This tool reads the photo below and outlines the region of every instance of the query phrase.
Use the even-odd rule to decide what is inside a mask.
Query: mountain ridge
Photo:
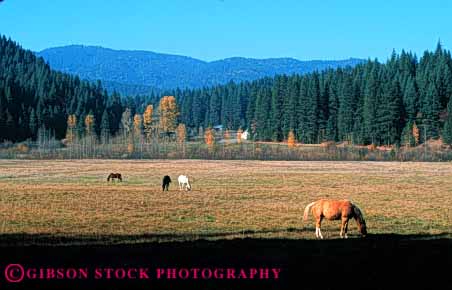
[[[36,54],[41,54],[46,51],[69,48],[93,48],[110,51],[117,52],[133,52],[146,53],[158,55],[162,55],[179,57],[191,59],[206,63],[209,63],[222,61],[235,59],[254,60],[260,61],[261,60],[292,60],[300,62],[313,62],[342,61],[355,60],[362,61],[366,61],[366,59],[351,57],[340,59],[315,59],[303,60],[293,57],[271,57],[261,58],[238,56],[234,56],[212,60],[208,61],[193,57],[179,54],[171,53],[157,52],[149,50],[137,49],[115,49],[98,45],[71,44],[69,45],[65,45],[46,48],[39,51],[32,51]]]
[[[341,60],[312,60],[302,61],[291,57],[271,58],[264,58],[260,59],[236,56],[228,58],[210,61],[205,61],[188,56],[171,54],[142,50],[119,50],[97,46],[75,44],[77,45],[72,45],[49,48],[34,53],[44,58],[54,69],[73,74],[88,80],[101,80],[110,91],[114,89],[126,94],[134,93],[139,94],[145,94],[152,90],[161,90],[179,88],[195,88],[206,87],[224,84],[230,81],[239,82],[250,81],[265,77],[271,77],[282,74],[303,74],[315,71],[320,71],[331,68],[354,66],[365,61],[364,59],[352,58]]]

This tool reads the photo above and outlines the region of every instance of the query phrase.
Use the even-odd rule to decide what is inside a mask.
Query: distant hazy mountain
[[[92,80],[100,79],[109,90],[115,89],[124,94],[131,94],[148,93],[151,89],[186,88],[194,88],[227,83],[232,80],[236,82],[251,80],[278,74],[302,74],[318,70],[348,66],[354,66],[364,60],[351,58],[346,60],[333,60],[323,61],[319,60],[307,61],[301,61],[291,58],[254,59],[250,58],[235,57],[217,61],[207,62],[184,56],[157,53],[146,51],[138,51],[116,50],[93,46],[72,45],[63,47],[49,48],[37,53],[38,56],[42,56],[54,69],[78,75],[82,78]]]

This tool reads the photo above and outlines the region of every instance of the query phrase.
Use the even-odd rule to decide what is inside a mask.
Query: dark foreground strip
[[[446,289],[452,284],[452,240],[447,238],[423,239],[412,237],[386,235],[382,236],[371,236],[365,239],[329,240],[241,239],[211,241],[201,240],[189,242],[155,243],[101,246],[20,246],[19,240],[15,246],[11,245],[0,247],[0,289],[192,289],[397,289]],[[0,237],[4,241],[8,237]]]

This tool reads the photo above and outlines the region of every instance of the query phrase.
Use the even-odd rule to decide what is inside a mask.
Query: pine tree
[[[282,118],[283,114],[282,110],[283,100],[286,96],[286,91],[287,81],[286,76],[276,77],[275,84],[272,89],[272,96],[270,116],[270,121],[271,139],[274,141],[282,141],[283,137],[282,126]]]
[[[416,140],[413,134],[413,128],[414,124],[412,121],[408,121],[403,129],[402,134],[401,141],[401,145],[408,147],[416,146]]]
[[[209,126],[215,126],[220,124],[221,116],[221,112],[222,102],[221,93],[220,93],[218,88],[214,88],[212,91],[210,98],[208,110],[207,115],[208,113],[208,118],[205,120],[207,121],[206,125]]]
[[[108,111],[105,109],[102,115],[101,124],[101,140],[102,144],[108,144],[110,136],[110,123]]]
[[[255,120],[256,133],[253,135],[259,140],[263,141],[271,139],[270,119],[271,99],[271,91],[266,88],[261,88],[258,93],[256,101],[256,107],[254,120]]]
[[[37,120],[34,108],[32,108],[30,112],[29,127],[31,134],[32,138],[35,138],[36,136],[38,126],[37,121]]]
[[[422,128],[424,129],[423,135],[424,139],[428,139],[423,141],[425,142],[431,138],[437,138],[439,135],[439,114],[441,109],[440,104],[439,96],[435,86],[433,82],[429,83],[429,84],[422,103],[422,108],[423,124]]]
[[[378,103],[381,95],[381,91],[377,63],[373,64],[371,69],[366,83],[364,101],[363,111],[364,131],[364,139],[373,144],[377,143],[377,129],[376,131],[377,109]]]
[[[336,91],[331,87],[330,87],[329,91],[329,96],[328,109],[329,115],[327,123],[326,132],[326,139],[330,141],[338,141],[338,134],[337,130],[338,130],[337,124],[338,104],[338,99]]]
[[[353,128],[353,115],[354,117],[353,102],[354,97],[353,94],[353,85],[352,81],[351,76],[346,76],[342,87],[342,91],[341,98],[339,99],[338,122],[338,135],[341,140],[346,140],[351,141],[351,139]]]
[[[403,126],[403,117],[404,113],[403,110],[402,95],[398,79],[394,77],[392,81],[388,80],[386,82],[384,91],[381,97],[381,103],[377,110],[376,117],[377,127],[376,129],[377,143],[389,145],[398,143]]]
[[[304,132],[306,136],[309,143],[319,143],[318,134],[319,136],[319,116],[320,110],[319,106],[320,94],[320,90],[319,77],[317,73],[313,73],[310,77],[310,81],[309,82],[307,95],[308,95],[307,105],[307,109],[305,123],[306,127]]]
[[[445,144],[452,145],[452,98],[450,98],[447,107],[447,115],[442,134],[442,138]]]
[[[415,121],[418,109],[418,96],[415,85],[415,81],[413,78],[409,78],[406,83],[406,86],[404,92],[403,99],[404,107],[406,112],[407,120],[410,121]]]
[[[297,117],[296,114],[298,99],[299,92],[298,83],[298,77],[292,77],[287,83],[287,91],[288,93],[286,97],[283,101],[282,124],[282,129],[283,137],[286,138],[288,137],[289,131],[297,126],[296,121]]]

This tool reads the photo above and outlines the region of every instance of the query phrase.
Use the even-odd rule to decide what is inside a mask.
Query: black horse
[[[163,191],[165,191],[165,187],[168,192],[169,188],[169,184],[171,183],[171,179],[170,176],[167,175],[163,177],[162,186]]]
[[[110,178],[113,182],[114,179],[118,179],[121,183],[122,181],[122,175],[119,173],[110,173],[107,179],[107,181],[110,181]]]

